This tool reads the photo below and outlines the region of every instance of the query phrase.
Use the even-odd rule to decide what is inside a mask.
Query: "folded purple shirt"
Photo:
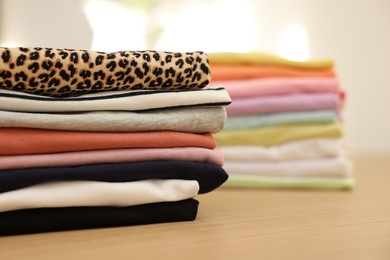
[[[317,110],[338,110],[340,106],[340,99],[339,95],[332,93],[312,93],[308,94],[290,94],[284,95],[264,96],[252,97],[248,98],[234,99],[230,105],[226,107],[227,113],[229,115],[239,115],[260,114],[284,112]]]

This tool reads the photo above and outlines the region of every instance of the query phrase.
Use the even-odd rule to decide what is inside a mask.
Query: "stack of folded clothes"
[[[274,55],[258,52],[251,53],[215,53],[209,54],[212,76],[211,86],[219,85],[225,87],[232,99],[232,103],[227,109],[228,118],[224,131],[215,135],[217,142],[225,157],[224,168],[230,176],[226,185],[239,186],[294,187],[301,188],[335,188],[348,189],[353,187],[354,183],[351,170],[351,164],[344,151],[341,143],[342,125],[340,114],[345,97],[333,70],[333,62],[329,60],[290,61]]]
[[[230,104],[230,97],[223,88],[202,89],[209,83],[210,73],[207,55],[201,52],[176,53],[151,51],[127,51],[107,53],[79,50],[43,48],[0,48],[0,234],[4,235],[126,225],[193,220],[197,214],[198,202],[192,198],[198,194],[210,192],[225,182],[228,176],[222,168],[223,154],[215,149],[216,143],[211,134],[220,131],[224,126],[226,118],[225,105]]]

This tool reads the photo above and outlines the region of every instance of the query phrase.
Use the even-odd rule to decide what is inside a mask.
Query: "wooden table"
[[[197,221],[191,222],[173,223],[78,231],[61,232],[0,238],[0,259],[106,259],[325,259],[365,259],[369,260],[390,259],[390,157],[364,157],[356,160],[357,187],[353,192],[337,191],[318,191],[249,189],[223,189],[198,197],[200,205]]]

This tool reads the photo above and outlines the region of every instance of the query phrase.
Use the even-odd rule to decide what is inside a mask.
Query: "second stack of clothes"
[[[217,142],[225,156],[224,168],[230,176],[226,185],[233,186],[317,188],[334,188],[349,189],[353,187],[354,183],[350,161],[344,153],[342,141],[342,124],[341,113],[344,103],[345,95],[334,72],[333,60],[310,60],[302,62],[287,60],[275,55],[259,52],[248,53],[209,53],[213,81],[210,86],[224,86],[232,98],[232,104],[227,108],[228,118],[224,131],[215,135]]]

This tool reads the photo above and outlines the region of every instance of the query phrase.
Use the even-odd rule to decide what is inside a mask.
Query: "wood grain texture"
[[[0,259],[158,259],[366,259],[373,260],[390,258],[390,156],[386,157],[364,157],[356,159],[357,188],[353,191],[284,190],[266,189],[220,189],[212,193],[199,196],[200,206],[197,220],[193,222],[173,223],[78,231],[61,232],[0,238]]]

